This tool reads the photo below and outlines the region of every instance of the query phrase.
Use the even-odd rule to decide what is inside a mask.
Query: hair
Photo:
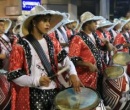
[[[0,22],[5,22],[5,20],[0,20]]]
[[[50,20],[52,15],[50,14],[46,14],[48,15],[36,15],[30,22],[28,26],[28,32],[31,33],[33,29],[34,25],[35,25],[41,21],[42,21],[46,22],[49,17]]]

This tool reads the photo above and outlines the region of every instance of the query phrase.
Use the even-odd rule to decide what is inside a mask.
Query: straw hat
[[[69,20],[70,17],[70,14],[65,12],[63,13],[65,17],[66,16]]]
[[[5,24],[5,33],[7,33],[11,27],[12,23],[13,22],[9,19],[5,18],[0,18],[0,20],[3,20]]]
[[[119,31],[122,31],[122,29],[126,24],[130,22],[130,19],[124,20],[125,19],[120,19],[121,23],[121,29],[120,27]]]
[[[113,23],[105,19],[104,19],[99,22],[98,23],[97,28],[105,27],[108,26],[109,27],[113,25]]]
[[[25,18],[26,20],[26,16],[24,15],[20,15],[22,16],[18,16],[16,23],[16,24],[13,29],[14,30],[12,30],[14,34],[18,34],[19,33],[18,29],[19,30],[18,28],[20,28],[20,26],[24,20]]]
[[[94,20],[95,21],[101,20],[103,18],[100,16],[96,16],[92,14],[93,13],[86,11],[88,12],[84,12],[80,17],[81,22],[80,27],[81,29],[82,27],[82,25],[87,22],[90,21]]]
[[[37,6],[31,10],[30,14],[23,22],[20,28],[20,34],[21,36],[25,36],[25,35],[29,34],[28,29],[28,27],[31,21],[35,16],[40,15],[45,15],[49,14],[52,15],[50,23],[50,27],[49,32],[53,31],[55,29],[60,25],[61,25],[63,18],[64,20],[64,15],[61,13],[57,11],[49,10],[44,9],[46,8],[41,8],[41,6]]]
[[[120,19],[115,18],[113,21],[113,25],[109,28],[109,30],[112,29],[119,24],[121,24],[121,23]]]

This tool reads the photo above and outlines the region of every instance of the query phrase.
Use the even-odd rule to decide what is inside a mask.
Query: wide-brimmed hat
[[[5,33],[7,33],[11,27],[12,23],[13,22],[9,19],[5,18],[0,18],[0,20],[3,20],[5,25]]]
[[[122,31],[122,29],[126,24],[130,22],[130,19],[124,20],[126,19],[120,19],[121,23],[121,29],[120,27],[119,31]]]
[[[12,30],[14,34],[18,34],[18,31],[16,30],[21,27],[20,27],[25,18],[26,19],[27,16],[23,15],[17,17],[17,20],[16,23],[14,27],[13,30]],[[19,30],[20,30],[20,29]]]
[[[106,27],[110,27],[114,24],[108,20],[104,19],[102,19],[99,23],[98,21],[97,28]]]
[[[63,19],[64,21],[64,15],[58,11],[48,10],[47,10],[43,8],[41,10],[41,5],[39,9],[39,6],[35,6],[37,7],[33,8],[33,10],[31,10],[30,14],[23,22],[20,28],[21,28],[20,31],[21,29],[20,33],[21,31],[21,36],[25,36],[25,35],[29,34],[28,29],[28,27],[32,19],[36,16],[41,15],[45,15],[50,14],[51,15],[50,26],[49,32],[53,31],[54,30],[60,25],[61,25],[62,21]]]
[[[113,23],[113,24],[109,29],[109,30],[112,29],[119,24],[121,24],[121,23],[120,19],[116,18],[114,18]]]
[[[80,29],[81,29],[83,24],[89,21],[94,21],[92,20],[97,21],[102,19],[102,17],[100,16],[96,16],[92,14],[93,13],[86,11],[88,12],[84,12],[80,17],[81,24],[80,25]]]
[[[70,14],[65,12],[63,12],[64,16],[67,16],[65,17],[69,19],[70,18]]]

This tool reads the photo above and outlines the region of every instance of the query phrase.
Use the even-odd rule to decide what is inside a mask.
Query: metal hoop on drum
[[[124,96],[124,94],[128,94],[129,88],[129,86],[126,80],[126,78],[124,74],[124,70],[122,66],[109,66],[111,67],[107,67],[105,70],[105,76],[103,80],[103,96],[105,105],[109,105],[112,109],[113,110],[120,110],[120,108],[122,108],[128,105],[129,107],[129,101],[126,101],[125,105],[124,102],[120,102],[124,99],[128,97]]]
[[[79,93],[75,93],[73,89],[74,88],[70,88],[63,90],[65,91],[61,91],[60,94],[59,92],[55,98],[54,102],[55,108],[55,110],[96,110],[96,107],[98,107],[99,103],[101,107],[102,106],[103,109],[100,110],[106,110],[104,106],[103,106],[104,104],[102,103],[100,104],[101,100],[100,99],[99,94],[94,90],[90,88],[87,88],[81,87],[81,92]]]
[[[11,98],[10,88],[10,84],[7,80],[6,74],[7,76],[7,71],[0,69],[0,110],[4,110],[11,107],[9,107],[10,105],[9,106]]]

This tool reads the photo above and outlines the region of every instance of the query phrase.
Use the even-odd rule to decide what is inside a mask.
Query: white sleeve
[[[69,64],[70,67],[68,71],[70,75],[74,74],[77,75],[77,73],[74,65],[71,60],[70,60],[68,56],[67,56],[61,64],[63,66],[68,66]]]
[[[121,50],[125,47],[122,46],[124,45],[120,46],[121,47],[116,50]]]
[[[40,86],[39,81],[40,77],[35,78],[31,76],[25,75],[23,75],[13,80],[13,82],[20,86],[27,87],[36,87]]]

